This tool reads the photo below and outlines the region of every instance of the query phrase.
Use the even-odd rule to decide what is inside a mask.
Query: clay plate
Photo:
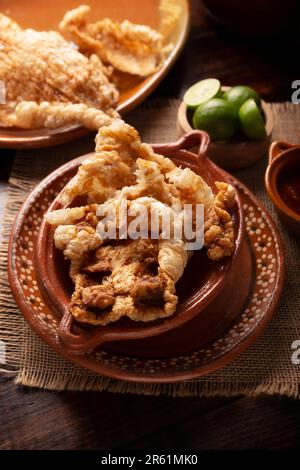
[[[282,289],[284,276],[283,249],[280,236],[271,218],[246,187],[238,181],[234,180],[242,201],[246,222],[246,234],[241,250],[241,259],[234,294],[225,291],[222,306],[219,305],[219,318],[226,318],[226,328],[222,327],[214,338],[209,337],[209,331],[201,332],[200,326],[203,319],[200,314],[177,328],[154,337],[106,343],[90,352],[76,355],[69,352],[59,340],[58,330],[60,322],[60,318],[47,302],[41,290],[35,267],[35,245],[44,213],[71,176],[61,167],[40,183],[27,200],[16,219],[12,232],[9,249],[8,269],[11,288],[23,316],[44,341],[61,355],[74,362],[97,373],[115,378],[140,382],[171,382],[195,378],[222,367],[239,355],[256,339],[271,318],[277,306]],[[191,274],[196,267],[190,264],[182,279],[178,284],[178,290],[180,297],[192,278]]]
[[[136,23],[145,24],[157,29],[164,14],[159,8],[162,0],[147,0],[141,9],[139,0],[87,0],[81,2],[77,0],[52,0],[50,9],[48,4],[39,0],[2,0],[0,6],[0,12],[10,16],[18,22],[22,27],[33,28],[40,30],[56,29],[65,12],[81,4],[88,4],[92,6],[91,20],[95,21],[100,18],[107,17],[119,21],[126,19]],[[171,0],[175,8],[181,9],[179,19],[170,32],[170,42],[174,43],[174,48],[166,59],[162,68],[154,74],[144,79],[130,77],[126,79],[126,84],[121,92],[118,111],[123,115],[141,103],[157,86],[173,65],[185,43],[189,28],[189,4],[187,0]],[[75,140],[91,132],[91,131],[76,125],[71,125],[53,130],[40,129],[31,131],[16,129],[0,128],[0,147],[7,148],[25,149],[47,147]]]

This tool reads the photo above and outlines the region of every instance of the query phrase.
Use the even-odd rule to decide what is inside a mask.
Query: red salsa
[[[300,215],[300,166],[288,170],[284,172],[280,175],[278,187],[279,193],[283,201],[291,210]]]

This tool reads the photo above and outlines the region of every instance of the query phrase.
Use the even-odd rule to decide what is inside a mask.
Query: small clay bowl
[[[300,145],[294,145],[286,142],[276,141],[271,144],[269,151],[269,163],[265,175],[265,183],[268,194],[274,205],[279,216],[285,223],[290,230],[299,235],[300,233],[300,213],[295,212],[291,207],[287,205],[283,197],[281,189],[282,183],[286,175],[294,171],[295,174],[299,174],[300,170]]]
[[[265,118],[267,138],[260,140],[235,140],[229,141],[211,142],[208,151],[208,157],[216,163],[220,167],[227,170],[232,170],[239,169],[250,166],[267,154],[268,149],[273,128],[273,118],[271,110],[267,103],[262,100],[261,103],[263,113]],[[177,133],[179,137],[186,133],[192,132],[193,128],[190,123],[191,116],[189,116],[189,111],[183,100],[179,107],[177,117]],[[226,91],[229,87],[222,87],[222,91]]]
[[[207,343],[227,328],[233,319],[223,315],[224,295],[228,295],[239,286],[239,300],[234,309],[233,316],[238,315],[247,296],[250,286],[251,273],[244,267],[243,252],[246,243],[244,233],[244,217],[241,200],[237,193],[233,211],[233,218],[235,226],[235,249],[233,255],[218,262],[211,262],[203,250],[196,251],[182,278],[182,290],[177,310],[174,315],[168,318],[147,323],[138,323],[123,319],[104,327],[87,328],[75,321],[69,310],[70,295],[73,289],[68,274],[68,264],[54,245],[53,238],[54,228],[43,219],[37,242],[35,267],[40,287],[47,302],[61,320],[58,331],[60,340],[64,347],[71,353],[83,353],[93,349],[104,343],[145,338],[156,336],[181,326],[196,316],[201,314],[202,322],[199,329],[199,337],[203,338],[203,344]],[[223,181],[234,184],[231,176],[219,168],[207,158],[206,152],[210,141],[208,134],[203,131],[193,131],[175,143],[153,145],[153,149],[161,154],[172,158],[177,165],[188,166],[197,173],[201,174],[213,188],[215,181]],[[80,164],[87,156],[86,155],[69,163],[63,167],[64,175],[68,180],[75,174]],[[50,207],[49,211],[62,208],[57,197]],[[197,145],[199,149],[198,156],[186,150]]]

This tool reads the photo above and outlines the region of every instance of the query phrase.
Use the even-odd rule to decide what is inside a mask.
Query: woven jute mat
[[[141,384],[129,383],[99,376],[75,366],[59,356],[40,340],[24,321],[15,304],[7,281],[7,242],[12,222],[20,206],[32,189],[50,172],[60,165],[76,156],[93,150],[94,144],[92,136],[79,141],[54,148],[17,153],[9,183],[7,202],[3,223],[3,236],[0,257],[0,338],[5,344],[5,364],[0,365],[0,374],[11,374],[17,384],[60,391],[65,390],[104,390],[154,395],[165,394],[173,396],[232,396],[242,394],[249,396],[254,396],[262,393],[287,395],[295,398],[299,398],[300,365],[293,365],[291,360],[292,352],[292,342],[300,338],[299,286],[300,278],[299,268],[300,252],[300,240],[288,233],[277,218],[265,192],[263,178],[267,162],[265,158],[253,166],[235,173],[267,207],[283,235],[286,251],[286,282],[279,309],[262,336],[243,354],[224,369],[195,380],[172,384]],[[126,121],[133,125],[139,130],[144,141],[149,142],[168,142],[176,139],[176,115],[178,100],[151,100],[126,117]],[[275,126],[273,139],[284,139],[295,143],[300,141],[300,106],[284,103],[275,103],[270,105],[274,116]]]

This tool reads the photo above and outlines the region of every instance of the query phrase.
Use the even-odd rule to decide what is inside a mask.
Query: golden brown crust
[[[123,187],[133,185],[136,181],[137,160],[140,159],[141,163],[141,167],[146,168],[146,161],[152,162],[158,166],[158,176],[162,176],[165,173],[174,169],[175,165],[172,161],[166,158],[155,154],[150,146],[143,144],[136,130],[121,120],[115,120],[111,125],[100,128],[96,138],[96,154],[84,161],[80,167],[76,175],[66,186],[61,196],[61,201],[63,205],[70,204],[77,195],[88,196],[90,202],[102,203],[116,194],[117,190]],[[149,175],[144,180],[149,181]],[[150,181],[147,187],[149,189],[151,185]],[[152,174],[154,174],[154,167],[152,167]],[[142,168],[140,168],[140,173],[142,176]]]
[[[116,107],[119,95],[114,85],[109,82],[105,69],[97,56],[88,58],[83,55],[58,33],[53,31],[43,32],[27,29],[23,29],[16,23],[5,15],[0,14],[0,79],[6,84],[6,104],[1,106],[0,115],[0,125],[5,126],[15,126],[27,128],[48,127],[56,127],[83,119],[88,127],[106,123],[112,120],[111,111]]]
[[[119,242],[114,245],[101,246],[95,252],[95,259],[89,265],[85,265],[83,269],[84,273],[78,273],[75,277],[75,290],[70,303],[70,311],[78,321],[95,325],[105,325],[125,315],[135,321],[148,321],[168,316],[174,313],[178,299],[175,293],[175,283],[178,277],[184,269],[184,265],[175,269],[172,257],[172,248],[161,241],[145,240],[139,239],[134,241]],[[182,261],[186,264],[186,252],[182,243],[177,248],[177,263],[181,265]],[[94,277],[97,272],[98,277]]]
[[[161,34],[147,26],[134,24],[126,20],[121,23],[115,22],[107,18],[100,20],[95,23],[88,23],[88,18],[91,8],[85,4],[68,12],[60,23],[60,29],[66,34],[79,46],[81,50],[90,54],[95,52],[104,63],[112,65],[114,69],[124,72],[145,77],[155,72],[162,64],[165,57],[166,53],[170,48],[164,48],[163,43],[163,37]]]
[[[91,197],[99,202],[105,201],[99,206],[95,204],[54,212],[47,215],[50,223],[59,223],[55,233],[55,244],[71,262],[70,274],[76,285],[69,310],[78,321],[95,325],[106,325],[125,316],[135,321],[149,321],[169,316],[175,312],[178,300],[175,285],[182,275],[188,260],[188,254],[183,232],[179,237],[174,237],[175,230],[182,222],[182,212],[187,202],[194,208],[197,204],[204,204],[204,240],[208,256],[215,261],[231,254],[234,248],[234,228],[230,213],[235,197],[235,189],[227,183],[216,182],[217,192],[215,196],[204,180],[189,169],[177,168],[169,159],[156,155],[150,147],[142,144],[136,130],[119,120],[112,125],[101,129],[97,137],[97,154],[83,163],[76,176],[66,187],[62,195],[62,203],[71,203],[77,195]],[[157,228],[157,239],[145,238],[121,240],[120,233],[124,220],[127,229],[133,221],[129,212],[145,209],[149,232],[153,228],[151,215],[168,216],[171,236],[165,237],[161,220]],[[119,215],[124,201],[128,217],[114,222],[115,240],[105,239],[103,232],[96,232],[97,220],[103,229],[109,223],[95,213],[97,207],[105,210],[112,209]],[[133,183],[125,185],[126,178]]]
[[[232,218],[229,212],[232,208],[235,197],[235,189],[229,184],[222,182],[215,182],[218,192],[214,199],[213,205],[207,210],[206,219],[204,227],[204,241],[209,258],[216,261],[232,254],[235,246],[233,241],[234,237],[234,230]]]
[[[157,70],[162,64],[170,47],[164,48],[162,35],[148,26],[138,25],[125,21],[118,23],[106,18],[92,24],[87,23],[87,16],[90,10],[89,6],[84,5],[66,13],[61,23],[60,28],[73,39],[73,44],[56,31],[36,31],[32,29],[23,29],[10,18],[0,13],[0,80],[6,84],[6,103],[0,108],[0,125],[4,127],[16,127],[24,129],[38,129],[42,128],[53,129],[73,124],[81,125],[89,129],[96,130],[109,124],[120,115],[116,112],[119,96],[116,86],[118,74],[148,76]],[[78,51],[78,45],[85,54]]]

